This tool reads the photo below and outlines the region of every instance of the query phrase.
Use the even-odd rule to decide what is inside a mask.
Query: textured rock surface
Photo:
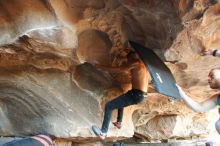
[[[23,0],[0,0],[0,87],[0,136],[11,136],[28,135],[46,131],[58,137],[71,139],[78,142],[96,140],[89,130],[92,124],[100,125],[103,114],[104,105],[107,101],[124,92],[130,87],[130,76],[126,73],[109,73],[105,71],[96,69],[93,64],[98,63],[109,65],[118,66],[125,62],[123,58],[130,48],[126,45],[128,39],[136,41],[152,49],[167,63],[179,84],[197,101],[202,101],[214,92],[208,87],[207,80],[208,71],[212,68],[220,66],[220,58],[200,56],[200,51],[219,48],[219,18],[220,4],[214,0],[111,0],[66,0],[62,1],[50,0],[27,0],[24,4]],[[216,109],[204,114],[192,112],[181,100],[174,103],[169,102],[169,98],[157,94],[150,86],[148,95],[144,104],[129,107],[125,109],[124,126],[120,131],[110,125],[109,139],[116,137],[130,137],[134,134],[150,141],[177,138],[206,135],[214,132],[214,122],[218,117]],[[116,118],[115,112],[112,119]]]
[[[23,71],[21,72],[16,72],[20,75],[13,74],[6,72],[1,73],[1,122],[3,122],[1,129],[1,135],[7,136],[8,135],[17,135],[24,134],[39,133],[45,131],[45,130],[58,136],[67,137],[76,136],[82,134],[89,136],[88,132],[82,127],[89,127],[93,121],[98,121],[98,116],[92,116],[98,114],[98,105],[97,99],[94,99],[91,95],[87,94],[79,89],[71,80],[71,75],[67,73],[62,73],[54,71],[48,72],[43,72]]]

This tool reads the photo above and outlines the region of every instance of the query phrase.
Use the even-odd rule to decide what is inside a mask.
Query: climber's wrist
[[[216,56],[218,50],[216,48],[214,51],[213,49],[212,56]]]

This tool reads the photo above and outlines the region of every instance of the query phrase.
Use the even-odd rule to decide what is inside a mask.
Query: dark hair
[[[131,51],[127,54],[127,58],[128,58],[132,55],[136,53],[135,51]]]

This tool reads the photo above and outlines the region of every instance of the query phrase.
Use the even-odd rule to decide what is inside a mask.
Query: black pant
[[[103,119],[102,127],[101,131],[104,133],[107,133],[108,131],[110,121],[112,112],[112,110],[117,109],[118,109],[118,116],[117,121],[120,122],[122,121],[123,113],[123,108],[128,106],[131,105],[137,104],[143,101],[144,99],[144,92],[140,90],[136,89],[131,89],[133,90],[130,90],[126,93],[108,102],[105,106],[104,121]]]

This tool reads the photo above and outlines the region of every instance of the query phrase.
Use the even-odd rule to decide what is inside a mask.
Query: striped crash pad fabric
[[[54,146],[52,139],[47,135],[41,134],[39,135],[38,135],[26,138],[14,140],[10,142],[3,144],[3,146]]]

